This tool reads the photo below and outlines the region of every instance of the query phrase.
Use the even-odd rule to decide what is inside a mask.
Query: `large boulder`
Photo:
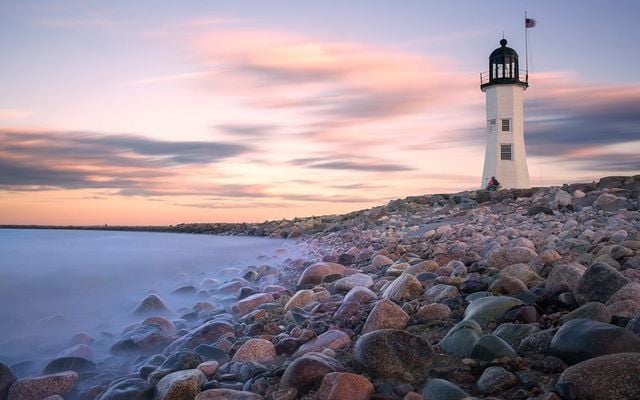
[[[556,385],[557,392],[567,399],[595,400],[606,399],[640,399],[640,353],[617,353],[597,357],[586,360],[567,368],[560,376]]]
[[[298,286],[304,286],[315,285],[321,283],[325,277],[332,275],[344,275],[346,269],[343,265],[329,262],[320,262],[311,265],[304,270],[297,283]]]
[[[572,319],[564,324],[557,332],[552,339],[550,347],[550,351],[562,359],[569,364],[574,364],[587,359],[607,354],[626,352],[640,352],[640,338],[628,330],[614,325],[586,319]]]
[[[60,373],[31,378],[26,378],[18,380],[10,386],[7,398],[9,400],[40,400],[50,396],[57,395],[64,396],[70,392],[76,384],[79,378],[78,374],[72,370]]]
[[[360,367],[373,377],[386,378],[392,378],[415,383],[423,381],[428,374],[433,358],[433,351],[428,341],[420,337],[402,330],[384,329],[362,335],[357,341],[354,347],[354,358]]]
[[[590,266],[582,276],[574,291],[574,296],[579,304],[584,304],[588,302],[594,302],[607,303],[610,297],[629,282],[622,274],[608,264],[596,262]]]

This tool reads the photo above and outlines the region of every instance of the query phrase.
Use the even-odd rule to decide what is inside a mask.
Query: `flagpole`
[[[528,82],[528,38],[527,19],[527,13],[525,10],[525,63],[526,63],[525,67],[526,73],[525,77],[527,84]]]

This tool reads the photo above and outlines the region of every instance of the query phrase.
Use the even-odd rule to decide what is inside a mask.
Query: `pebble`
[[[272,362],[276,356],[276,350],[273,344],[268,340],[257,338],[252,338],[242,344],[233,357],[232,361],[244,362],[267,363]]]
[[[473,347],[479,339],[482,332],[482,329],[478,323],[472,320],[463,320],[450,329],[444,338],[440,341],[439,346],[441,350],[447,353],[466,357],[470,356]]]
[[[451,315],[451,309],[447,305],[440,303],[432,303],[421,307],[415,314],[415,319],[419,322],[426,322],[434,320],[444,320],[448,319]]]
[[[361,287],[355,287],[349,291],[345,296],[342,303],[367,303],[377,299],[377,295],[374,292],[367,288]]]
[[[423,294],[424,290],[420,282],[411,274],[402,274],[391,283],[382,294],[382,298],[397,302],[401,302],[404,300],[412,300]]]
[[[530,248],[521,246],[518,247],[498,249],[490,254],[487,262],[489,267],[493,268],[502,269],[513,264],[526,263],[538,256],[537,253]]]
[[[275,299],[271,293],[257,293],[252,295],[238,301],[232,306],[232,311],[242,316],[243,316],[255,310],[255,308],[263,304],[273,302]]]
[[[361,287],[370,288],[374,284],[373,280],[368,274],[357,273],[340,279],[334,282],[334,287],[337,292],[345,293],[351,290],[356,287]]]
[[[333,372],[325,375],[317,392],[316,397],[323,400],[369,400],[375,389],[372,383],[366,378],[358,374],[337,372]]]
[[[313,264],[305,269],[299,279],[297,285],[298,287],[310,285],[315,285],[320,283],[328,276],[333,275],[337,275],[341,276],[344,275],[346,269],[343,265],[329,262],[322,262]]]
[[[490,394],[509,389],[515,386],[518,382],[517,377],[503,368],[501,367],[496,366],[485,369],[477,382],[478,389],[483,393]]]

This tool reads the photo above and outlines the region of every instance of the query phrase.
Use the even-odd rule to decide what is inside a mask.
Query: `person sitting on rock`
[[[487,190],[492,191],[496,191],[498,188],[500,184],[494,176],[493,175],[487,185]]]

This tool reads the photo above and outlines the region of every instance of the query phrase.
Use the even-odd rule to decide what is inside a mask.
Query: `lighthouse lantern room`
[[[482,187],[486,187],[492,176],[500,182],[501,188],[529,188],[530,186],[524,139],[523,94],[528,86],[528,77],[526,73],[520,75],[518,56],[515,50],[507,46],[507,40],[503,38],[500,42],[501,47],[493,51],[489,57],[489,71],[481,74],[481,90],[486,93],[486,129],[487,139],[482,180]]]

